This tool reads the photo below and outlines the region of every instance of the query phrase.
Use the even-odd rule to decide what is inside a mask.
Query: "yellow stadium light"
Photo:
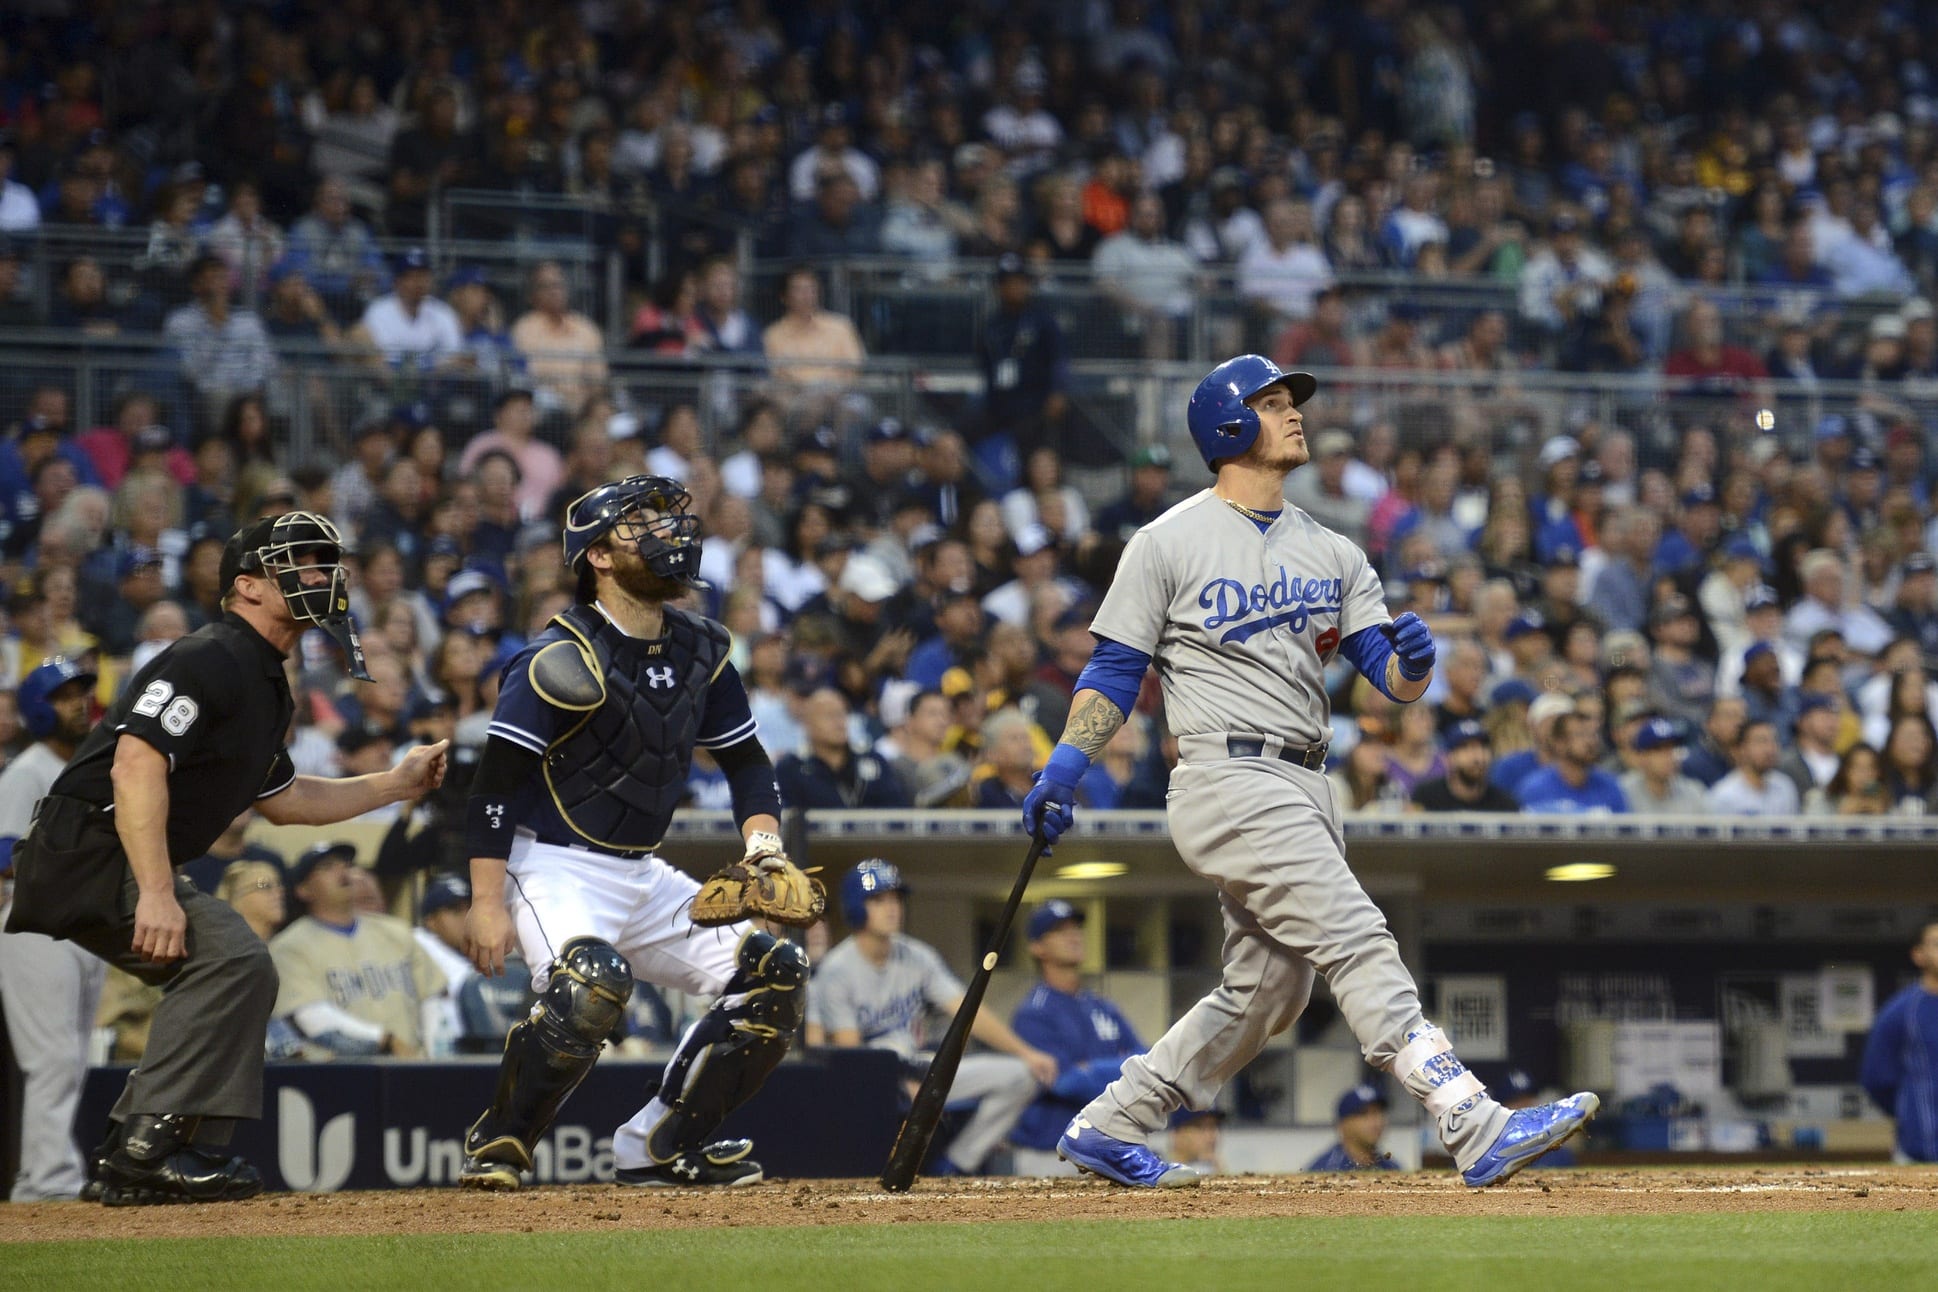
[[[1545,872],[1545,879],[1555,882],[1584,882],[1612,878],[1616,873],[1616,869],[1612,864],[1600,862],[1574,862],[1550,867]]]
[[[1129,867],[1126,863],[1107,861],[1076,862],[1059,867],[1056,872],[1058,878],[1072,880],[1092,880],[1113,878],[1127,874]]]

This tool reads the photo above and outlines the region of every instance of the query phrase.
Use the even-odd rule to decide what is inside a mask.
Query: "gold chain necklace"
[[[1229,498],[1219,496],[1221,501],[1242,515],[1256,523],[1268,525],[1277,518],[1277,514],[1258,510],[1250,508]]]

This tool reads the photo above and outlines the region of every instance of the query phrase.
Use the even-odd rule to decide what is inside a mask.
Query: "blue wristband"
[[[1402,677],[1409,681],[1420,681],[1429,675],[1432,670],[1432,664],[1428,663],[1417,672],[1410,668],[1406,659],[1396,653],[1394,657],[1398,671]]]
[[[1074,788],[1091,766],[1091,759],[1075,746],[1059,742],[1043,769],[1043,778],[1045,782]]]

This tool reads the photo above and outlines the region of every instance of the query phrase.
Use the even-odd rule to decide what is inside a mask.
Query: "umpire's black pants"
[[[186,958],[159,964],[147,960],[132,948],[138,890],[108,816],[75,799],[45,798],[32,829],[15,851],[15,906],[10,928],[25,927],[71,940],[112,965],[165,990],[152,1021],[147,1048],[111,1114],[117,1122],[136,1114],[197,1116],[211,1120],[197,1141],[223,1143],[232,1120],[261,1116],[265,1033],[277,998],[278,978],[266,946],[233,908],[197,889],[183,874],[174,875],[175,896],[187,920]]]

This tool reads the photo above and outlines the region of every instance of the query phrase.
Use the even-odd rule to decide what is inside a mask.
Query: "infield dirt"
[[[1194,1189],[1161,1192],[1131,1191],[1088,1180],[920,1181],[908,1195],[887,1195],[871,1180],[779,1180],[731,1191],[645,1190],[603,1185],[538,1188],[505,1195],[455,1189],[270,1195],[239,1204],[111,1209],[80,1203],[25,1204],[0,1210],[0,1242],[156,1237],[344,1235],[645,1230],[720,1227],[1219,1217],[1699,1215],[1725,1213],[1938,1211],[1938,1170],[1879,1166],[1529,1171],[1504,1186],[1482,1191],[1465,1190],[1450,1174],[1218,1177]]]

